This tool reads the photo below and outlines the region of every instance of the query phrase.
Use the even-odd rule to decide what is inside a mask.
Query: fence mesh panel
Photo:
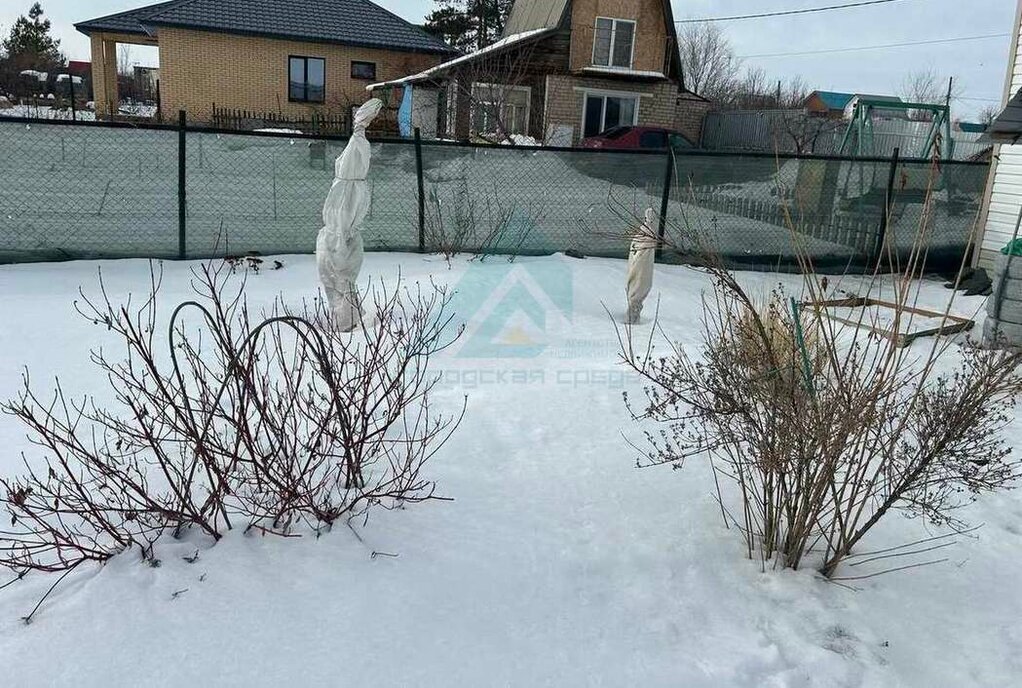
[[[177,135],[168,131],[14,123],[0,121],[0,250],[0,261],[49,260],[90,257],[177,256]]]
[[[571,250],[590,255],[622,256],[627,252],[626,230],[648,205],[659,209],[665,166],[665,156],[541,150],[536,148],[424,146],[425,238],[428,251],[460,246],[476,252],[507,254],[538,254]]]
[[[796,242],[819,270],[837,271],[871,265],[889,249],[895,261],[907,259],[925,216],[929,245],[927,264],[932,271],[952,270],[962,261],[979,211],[987,172],[985,165],[945,162],[938,166],[926,161],[900,161],[894,166],[890,216],[885,220],[888,186],[892,179],[892,162],[882,160],[679,154],[675,167],[677,174],[667,214],[669,243],[680,248],[678,260],[707,249],[723,256],[729,263],[765,269],[795,266]]]
[[[890,161],[705,153],[552,150],[539,148],[464,146],[425,142],[421,145],[423,221],[420,228],[416,145],[409,141],[372,142],[371,206],[363,231],[367,249],[410,251],[465,251],[504,254],[540,254],[568,250],[587,255],[625,256],[628,231],[649,207],[664,218],[670,246],[665,259],[690,260],[699,248],[715,250],[730,264],[768,269],[794,266],[796,241],[821,269],[839,270],[874,262],[884,241],[906,258],[923,219],[930,228],[929,258],[931,270],[947,270],[962,259],[981,201],[988,168],[983,164],[900,161],[893,169]],[[178,256],[178,130],[0,121],[0,261]],[[345,139],[241,134],[193,130],[186,132],[186,256],[193,258],[229,254],[311,253],[320,226],[322,205],[333,179],[333,162],[345,146]],[[890,180],[894,208],[887,223],[883,219]]]
[[[321,210],[334,176],[334,160],[344,148],[344,140],[268,137],[190,132],[187,143],[187,254],[193,258],[226,253],[309,253],[315,250],[316,234],[322,225]],[[377,143],[372,146],[373,162],[369,180],[373,201],[363,230],[368,250],[417,250],[417,197],[414,147],[401,143]]]

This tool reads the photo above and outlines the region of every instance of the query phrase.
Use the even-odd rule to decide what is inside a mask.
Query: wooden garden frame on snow
[[[852,296],[846,298],[802,303],[803,307],[813,307],[822,309],[827,317],[837,322],[865,328],[890,340],[898,347],[906,347],[918,338],[946,334],[953,334],[970,330],[975,324],[973,320],[941,312],[907,306],[867,297]],[[903,312],[933,318],[945,318],[948,322],[941,326],[910,332],[901,332],[886,329],[855,320],[839,317],[826,311],[826,309],[835,307],[859,308],[876,307],[899,309]]]

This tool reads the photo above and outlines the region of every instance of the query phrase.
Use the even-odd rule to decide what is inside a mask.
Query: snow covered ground
[[[69,107],[62,109],[57,109],[52,107],[18,104],[8,108],[0,109],[0,117],[24,117],[48,119],[72,120],[72,113]],[[84,109],[76,112],[74,118],[78,121],[95,121],[95,114],[93,110]]]
[[[950,562],[861,581],[859,593],[822,582],[811,572],[761,572],[758,564],[742,558],[741,541],[722,527],[707,465],[691,460],[683,471],[638,468],[621,432],[634,437],[619,395],[639,387],[615,362],[614,330],[604,306],[617,316],[623,309],[624,262],[612,259],[520,258],[516,262],[455,260],[452,267],[434,256],[369,253],[362,276],[436,281],[457,286],[457,318],[469,325],[460,346],[434,361],[445,377],[435,403],[452,409],[468,394],[466,421],[427,471],[452,500],[372,515],[359,540],[343,527],[318,540],[229,536],[213,549],[199,540],[162,544],[158,569],[125,554],[103,567],[82,567],[66,579],[30,626],[20,622],[55,578],[35,576],[0,592],[0,685],[21,686],[713,686],[1017,686],[1022,679],[1022,587],[1022,494],[986,497],[962,515],[984,528],[949,549]],[[79,285],[94,290],[100,265],[113,297],[145,290],[148,274],[145,260],[0,266],[0,397],[16,393],[25,364],[39,383],[58,373],[68,390],[105,395],[105,383],[87,361],[89,347],[115,346],[106,330],[78,319],[71,306]],[[689,268],[658,266],[654,286],[665,330],[692,347],[698,342],[699,294],[709,285],[705,275]],[[267,304],[279,293],[292,302],[315,294],[317,279],[311,256],[283,256],[284,269],[250,276],[246,289],[250,304]],[[12,418],[0,417],[0,473],[19,471],[19,451],[38,456]],[[868,542],[873,550],[933,535],[922,522],[893,516]],[[167,263],[162,302],[165,307],[187,297],[188,263]],[[743,273],[742,281],[763,294],[778,281],[797,286],[797,276]],[[940,307],[950,293],[936,283],[925,285],[924,303]],[[959,298],[954,312],[970,316],[982,308],[983,297]],[[1022,449],[1022,422],[1010,428],[1017,449]],[[201,555],[193,565],[181,559],[198,549]]]

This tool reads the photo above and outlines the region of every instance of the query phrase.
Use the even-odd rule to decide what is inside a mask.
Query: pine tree
[[[515,0],[436,0],[438,8],[426,17],[425,28],[452,46],[467,53],[484,47],[500,39],[507,19]]]
[[[3,41],[2,47],[7,61],[16,69],[36,69],[42,71],[48,71],[64,66],[65,60],[59,48],[60,41],[50,36],[51,21],[42,17],[44,13],[40,3],[36,2],[31,7],[27,16],[20,16],[15,22],[8,37]]]

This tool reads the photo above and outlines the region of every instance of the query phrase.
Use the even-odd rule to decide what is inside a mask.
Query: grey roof
[[[531,30],[545,28],[552,28],[558,26],[564,14],[568,0],[515,0],[513,7],[504,28],[504,36],[509,36]]]
[[[150,14],[154,14],[172,5],[182,2],[182,0],[169,0],[169,1],[89,20],[75,24],[76,29],[87,34],[94,32],[112,32],[128,34],[149,35],[140,22]]]
[[[869,94],[854,94],[854,97],[863,100],[867,100],[885,102],[894,104],[903,103],[903,99],[897,96]]]
[[[217,32],[251,35],[407,51],[452,54],[458,52],[425,31],[367,0],[172,0],[171,1],[76,24],[77,30],[87,33],[94,31],[116,31],[139,34],[152,32],[162,26],[187,28]]]

